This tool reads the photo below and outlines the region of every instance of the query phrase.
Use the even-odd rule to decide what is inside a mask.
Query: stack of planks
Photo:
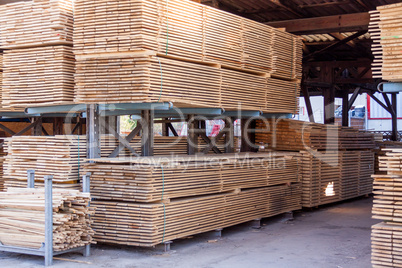
[[[373,218],[383,220],[384,222],[377,224],[372,227],[372,261],[373,267],[402,267],[401,235],[402,225],[402,208],[401,203],[402,181],[402,170],[401,166],[402,152],[402,148],[384,148],[385,156],[379,156],[380,166],[380,171],[386,172],[386,174],[379,174],[373,175],[374,181],[374,191]]]
[[[262,152],[271,150],[301,152],[302,180],[303,197],[302,202],[304,207],[313,207],[370,194],[372,190],[372,180],[370,176],[374,173],[374,154],[373,150],[376,146],[373,134],[346,127],[319,124],[287,119],[257,120],[256,142],[260,147]]]
[[[157,102],[161,101],[172,102],[181,107],[191,106],[210,107],[220,107],[230,110],[259,110],[267,112],[296,113],[300,91],[300,83],[296,81],[289,81],[269,78],[235,70],[231,70],[190,62],[181,61],[157,56],[153,53],[147,52],[128,52],[123,54],[77,55],[76,83],[76,102],[85,103]]]
[[[376,57],[373,66],[373,73],[375,78],[380,78],[394,82],[402,82],[402,73],[401,69],[402,63],[402,56],[400,52],[402,48],[402,42],[400,37],[402,34],[402,21],[400,14],[402,11],[402,3],[393,4],[384,6],[379,6],[376,11],[371,12],[371,18],[370,27],[372,38],[374,39],[373,52]]]
[[[0,6],[0,23],[1,29],[0,36],[1,48],[5,49],[4,54],[2,101],[3,109],[11,111],[19,111],[28,106],[57,104],[64,103],[71,103],[74,98],[74,75],[75,61],[72,48],[73,22],[73,0],[33,0],[6,4]]]
[[[41,248],[45,240],[45,198],[44,189],[20,189],[12,188],[5,192],[0,192],[0,241],[3,245],[37,249]],[[92,239],[94,232],[91,227],[92,219],[89,217],[94,215],[94,208],[89,206],[90,198],[89,194],[71,190],[53,190],[53,248],[56,252],[84,246],[93,243]]]
[[[160,0],[86,1],[80,0],[76,2],[74,29],[74,49],[77,61],[76,90],[77,94],[75,101],[80,103],[113,102],[145,102],[168,101],[174,102],[178,107],[192,106],[211,107],[221,107],[227,109],[261,110],[267,112],[296,113],[300,82],[302,43],[300,38],[265,25],[228,13],[186,0],[173,0],[168,2]]]
[[[44,101],[48,104],[58,104],[66,102],[71,102],[74,96],[74,74],[75,62],[72,48],[68,46],[49,46],[42,47],[6,50],[4,54],[4,71],[2,91],[2,105],[4,109],[19,108],[23,108],[27,106],[43,105]]]
[[[371,151],[329,151],[316,157],[308,152],[302,151],[302,187],[303,191],[302,200],[303,207],[314,207],[325,204],[336,202],[370,194],[373,190],[373,181],[371,177],[374,170],[374,153]]]
[[[0,109],[2,105],[1,102],[2,104],[2,92],[3,88],[2,90],[3,78],[3,52],[4,51],[0,50]],[[1,39],[0,41],[1,43]]]
[[[94,238],[97,242],[149,247],[165,242],[204,232],[216,230],[264,217],[269,217],[294,210],[300,208],[300,200],[301,188],[298,184],[289,186],[283,185],[253,189],[242,190],[238,193],[233,192],[173,200],[169,203],[137,203],[102,201],[96,200],[91,203],[96,209],[93,227],[96,231]]]
[[[152,202],[167,199],[200,195],[205,194],[226,192],[239,189],[262,187],[286,183],[296,183],[300,181],[299,173],[299,155],[294,153],[254,154],[230,154],[210,156],[184,156],[171,158],[167,157],[143,157],[129,161],[122,159],[112,159],[96,160],[96,163],[84,165],[82,173],[91,172],[91,191],[92,197],[102,199],[141,202]]]
[[[5,146],[5,151],[7,155],[4,162],[4,178],[6,188],[13,187],[27,187],[27,170],[35,170],[35,182],[38,186],[43,185],[43,178],[47,175],[54,175],[53,184],[55,188],[80,189],[79,179],[80,181],[79,173],[80,167],[86,156],[86,136],[66,136],[16,136],[6,139]]]
[[[100,242],[138,246],[153,246],[171,240],[185,237],[191,235],[226,227],[256,219],[271,216],[301,208],[301,191],[299,165],[299,154],[287,153],[272,154],[231,154],[208,156],[150,157],[123,159],[93,159],[94,163],[87,163],[82,172],[91,172],[91,193],[96,200],[91,203],[98,209],[94,217],[95,241]]]
[[[326,125],[288,119],[269,119],[267,120],[257,120],[256,143],[267,148],[282,151],[299,151],[308,149],[315,150],[348,150],[371,149],[375,148],[374,135],[364,131],[360,131],[353,128],[330,125]]]

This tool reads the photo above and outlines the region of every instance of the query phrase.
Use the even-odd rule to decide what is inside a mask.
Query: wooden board
[[[153,246],[166,241],[170,241],[192,235],[238,224],[260,218],[268,217],[295,210],[300,209],[300,197],[301,189],[299,184],[266,187],[237,192],[178,199],[166,204],[156,203],[151,204],[104,201],[95,200],[90,204],[96,207],[96,213],[93,218],[94,222],[92,226],[96,231],[94,238],[98,242],[137,246]]]
[[[283,79],[292,79],[301,78],[302,50],[302,43],[301,38],[260,23],[226,12],[186,0],[111,0],[88,1],[80,0],[75,2],[74,39],[75,54],[87,54],[111,52],[124,52],[145,49],[149,49],[166,56],[180,57],[201,62],[215,63],[229,67],[271,74]]]
[[[82,174],[91,173],[91,191],[92,197],[97,199],[142,202],[153,202],[168,199],[225,192],[242,189],[270,186],[274,185],[295,183],[301,180],[301,172],[299,162],[299,157],[298,153],[258,154],[241,153],[236,155],[229,154],[230,158],[225,155],[216,155],[213,159],[209,157],[195,158],[191,156],[169,157],[140,158],[129,162],[120,164],[113,160],[102,159],[83,165]]]
[[[13,246],[37,249],[41,248],[45,240],[45,208],[44,189],[11,189],[6,192],[0,192],[0,242],[7,246]],[[82,193],[78,191],[66,190],[53,190],[53,247],[54,251],[60,251],[83,246],[93,243],[92,238],[94,232],[90,226],[92,222],[90,218],[94,213],[94,208],[89,207],[90,197],[89,193]]]
[[[0,25],[1,29],[0,36],[0,47],[10,49],[10,48],[33,47],[48,45],[63,44],[72,44],[73,26],[73,0],[36,0],[34,1],[22,1],[0,5]]]
[[[371,151],[327,151],[314,157],[310,152],[303,151],[301,164],[302,170],[302,188],[303,192],[302,199],[302,203],[304,207],[315,207],[325,204],[332,203],[357,197],[372,193],[373,187],[373,180],[371,177],[374,171],[374,153]]]
[[[74,70],[75,62],[71,47],[65,46],[49,46],[33,48],[5,50],[3,61],[4,66],[3,73],[2,98],[2,105],[4,109],[24,108],[28,106],[49,105],[68,103],[72,102],[74,98]]]
[[[264,121],[257,119],[256,143],[262,147],[275,150],[286,151],[319,150],[350,150],[373,149],[375,145],[373,134],[364,131],[360,131],[349,127],[343,127],[331,125],[326,125],[295,120],[287,119],[268,119]]]

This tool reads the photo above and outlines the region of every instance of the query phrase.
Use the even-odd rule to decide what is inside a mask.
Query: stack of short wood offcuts
[[[37,249],[41,248],[43,243],[45,243],[45,196],[44,189],[26,189],[12,188],[5,192],[0,192],[0,241],[3,245]],[[90,198],[89,193],[82,193],[77,190],[53,190],[53,250],[56,252],[84,246],[93,243],[93,236],[94,232],[91,227],[91,217],[95,211],[93,207],[89,207]]]
[[[376,57],[373,67],[373,73],[376,78],[380,78],[394,82],[402,82],[402,73],[401,69],[402,63],[402,56],[400,52],[402,48],[402,42],[400,37],[402,34],[402,20],[400,17],[402,10],[402,3],[383,6],[379,6],[376,11],[371,12],[371,17],[370,28],[372,37],[374,40],[373,52]]]
[[[91,183],[91,191],[95,200],[91,204],[97,208],[93,226],[96,231],[94,238],[98,242],[138,246],[152,246],[168,241],[249,221],[299,209],[301,208],[301,190],[298,154],[291,153],[271,154],[254,154],[234,154],[207,156],[157,157],[148,157],[133,159],[94,159],[95,163],[85,165],[83,172],[92,172]]]
[[[302,152],[302,168],[303,196],[302,203],[304,207],[312,207],[370,194],[372,190],[372,175],[374,171],[374,154],[372,150],[375,146],[374,135],[351,128],[310,123],[295,120],[283,119],[285,120],[273,120],[257,121],[256,142],[262,147],[261,151],[272,150]]]
[[[227,109],[259,110],[269,112],[296,113],[300,84],[302,43],[298,37],[292,35],[241,17],[186,0],[182,1],[175,0],[167,2],[162,0],[89,1],[75,1],[74,50],[77,60],[76,85],[76,102],[82,103],[111,102],[146,102],[171,101],[179,107],[191,106],[210,107],[221,107]],[[279,84],[284,90],[277,90]]]
[[[6,110],[21,110],[28,106],[70,103],[74,100],[74,75],[75,61],[72,48],[73,20],[73,0],[46,0],[42,1],[34,0],[0,5],[0,22],[1,30],[0,47],[4,49],[4,56],[2,95],[2,107]]]
[[[401,203],[402,181],[402,171],[401,166],[402,152],[402,148],[384,148],[385,156],[379,156],[380,170],[386,173],[373,175],[374,181],[374,191],[373,218],[383,220],[383,222],[372,226],[372,261],[373,267],[402,267],[402,252],[401,248],[402,240],[402,208]]]
[[[54,188],[76,189],[80,189],[80,183],[79,170],[86,156],[86,136],[56,136],[52,137],[48,136],[15,136],[6,140],[5,145],[5,151],[7,155],[4,162],[4,178],[6,188],[13,187],[27,187],[27,170],[35,170],[35,181],[38,186],[43,185],[44,176],[49,175],[53,175],[53,184]]]

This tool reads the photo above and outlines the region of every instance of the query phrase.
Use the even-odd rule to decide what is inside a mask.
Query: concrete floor
[[[371,267],[370,260],[370,227],[379,221],[371,219],[372,198],[364,198],[324,207],[311,211],[304,211],[295,213],[295,221],[288,223],[281,222],[282,216],[264,220],[262,229],[258,230],[251,229],[249,223],[229,228],[223,230],[223,238],[217,241],[212,240],[205,235],[201,235],[177,241],[172,246],[172,251],[167,254],[160,250],[129,247],[98,245],[94,246],[91,257],[85,258],[78,254],[72,254],[61,256],[65,258],[89,263],[77,263],[58,260],[54,260],[54,267],[64,268],[69,267],[110,267],[127,268],[142,267],[228,267],[232,268],[239,267],[295,267],[299,268],[306,267],[344,268],[348,267],[359,268]],[[40,267],[44,263],[42,258],[16,254],[0,253],[0,267]]]

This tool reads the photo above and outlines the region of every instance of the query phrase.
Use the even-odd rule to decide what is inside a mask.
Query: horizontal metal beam
[[[99,111],[120,111],[122,115],[129,115],[132,111],[151,110],[168,110],[173,107],[172,103],[118,103],[114,104],[99,104]],[[25,114],[33,115],[34,114],[41,114],[39,115],[54,113],[76,113],[85,112],[87,108],[87,104],[74,104],[70,105],[61,105],[51,106],[35,107],[25,108]]]
[[[222,115],[226,117],[230,117],[237,118],[237,119],[244,118],[257,117],[261,115],[263,113],[260,111],[225,111]]]
[[[268,113],[266,114],[262,114],[261,117],[268,118],[292,118],[293,114],[285,113]]]
[[[339,15],[312,18],[291,20],[282,21],[274,22],[269,22],[265,24],[277,28],[286,28],[286,31],[292,33],[301,35],[304,34],[321,34],[335,32],[348,32],[357,31],[368,30],[368,26],[370,21],[370,17],[369,13],[365,12],[363,13],[359,13]]]

